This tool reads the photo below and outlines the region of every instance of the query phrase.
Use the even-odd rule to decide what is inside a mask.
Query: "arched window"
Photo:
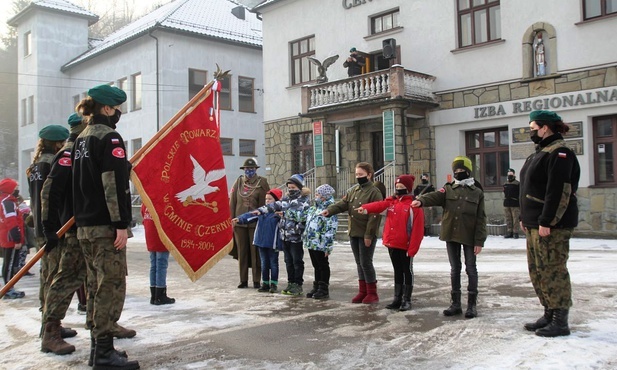
[[[552,75],[557,73],[557,59],[556,42],[557,42],[555,30],[553,26],[547,23],[539,22],[528,28],[523,37],[522,43],[523,71],[523,78],[535,78]]]

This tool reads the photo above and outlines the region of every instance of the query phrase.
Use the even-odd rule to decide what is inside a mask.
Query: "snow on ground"
[[[479,317],[471,320],[445,317],[440,312],[449,305],[449,266],[443,242],[434,237],[426,237],[414,262],[415,284],[412,310],[407,312],[390,311],[384,308],[391,298],[392,269],[386,249],[380,246],[374,255],[381,301],[378,305],[356,305],[349,302],[357,288],[355,265],[348,243],[338,243],[331,258],[331,299],[323,301],[257,292],[253,289],[238,289],[237,262],[227,256],[199,281],[191,283],[179,266],[171,260],[168,278],[168,294],[177,299],[176,305],[150,306],[148,285],[149,261],[142,228],[136,228],[128,247],[129,272],[125,305],[120,324],[138,330],[136,338],[116,340],[115,346],[127,350],[131,359],[139,359],[142,369],[451,369],[615,369],[617,365],[617,301],[615,293],[617,254],[617,240],[572,239],[569,265],[573,286],[574,305],[570,317],[572,336],[550,339],[538,337],[522,328],[523,323],[537,319],[542,313],[527,273],[524,239],[514,240],[491,236],[478,260],[480,279]],[[0,300],[0,369],[88,369],[86,363],[89,352],[89,332],[83,329],[84,317],[76,313],[76,301],[69,308],[64,324],[78,330],[79,336],[66,340],[77,347],[76,353],[65,356],[40,353],[38,298],[38,265],[35,265],[36,277],[24,277],[16,286],[27,293],[23,300]],[[313,272],[309,258],[305,255],[305,290],[311,285]],[[281,285],[286,283],[285,262],[280,257]]]

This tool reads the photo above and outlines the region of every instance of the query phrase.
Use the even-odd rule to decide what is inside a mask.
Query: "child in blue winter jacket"
[[[303,259],[304,253],[301,236],[304,231],[306,222],[306,210],[310,207],[309,189],[304,187],[304,177],[300,174],[294,174],[288,180],[286,184],[287,188],[287,195],[280,201],[272,203],[260,208],[253,212],[265,213],[282,212],[282,217],[279,227],[279,231],[283,246],[284,257],[288,278],[288,286],[280,292],[286,295],[299,296],[303,294],[302,287],[303,283],[304,263]]]
[[[338,219],[336,215],[329,217],[322,216],[321,213],[334,203],[333,195],[336,190],[327,184],[323,184],[315,190],[315,204],[306,211],[306,227],[302,237],[303,244],[308,250],[315,273],[315,279],[312,290],[306,294],[306,298],[323,299],[329,298],[329,290],[330,270],[328,258],[333,249],[333,245],[338,223]]]
[[[279,269],[279,251],[283,249],[279,235],[278,227],[281,217],[275,213],[265,213],[256,215],[254,210],[232,219],[233,223],[245,224],[257,222],[253,243],[258,249],[261,261],[262,280],[262,284],[258,291],[274,293],[277,292]],[[266,193],[265,200],[266,206],[282,199],[282,191],[276,188],[270,190]]]

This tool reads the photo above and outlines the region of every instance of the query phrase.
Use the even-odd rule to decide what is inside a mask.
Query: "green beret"
[[[72,113],[68,118],[68,124],[70,127],[74,127],[81,124],[82,122],[82,116],[76,113]]]
[[[562,119],[561,117],[554,112],[545,110],[538,110],[531,112],[529,116],[529,122],[536,121],[561,121]]]
[[[127,97],[126,93],[122,90],[116,87],[105,84],[96,86],[88,90],[88,94],[93,100],[97,102],[111,107],[120,105],[126,101]]]
[[[58,125],[50,125],[45,127],[39,131],[39,137],[51,141],[64,141],[69,137],[69,133],[68,129],[62,126]]]

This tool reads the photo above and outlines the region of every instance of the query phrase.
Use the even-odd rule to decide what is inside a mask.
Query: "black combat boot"
[[[476,302],[477,304],[477,293],[468,292],[468,304],[467,309],[465,313],[465,318],[473,318],[477,317]]]
[[[93,366],[94,357],[95,351],[95,339],[91,337],[91,344],[89,360],[88,362],[88,366]],[[114,349],[119,356],[126,358],[128,358],[127,352],[123,350],[121,351],[115,350],[115,347]]]
[[[150,286],[150,290],[151,294],[150,304],[155,304],[156,292],[156,287],[154,286]]]
[[[329,286],[330,285],[325,282],[319,282],[318,285],[318,290],[313,294],[313,298],[316,299],[325,299],[329,298]]]
[[[412,307],[411,302],[411,297],[413,289],[413,285],[405,285],[404,287],[404,291],[402,299],[402,303],[400,306],[399,311],[406,311],[411,310]]]
[[[544,337],[550,337],[565,336],[570,335],[570,330],[568,324],[568,318],[569,310],[570,309],[566,308],[553,309],[553,318],[551,322],[546,326],[535,331],[536,335]]]
[[[111,335],[103,337],[96,340],[93,365],[93,370],[114,370],[118,369],[127,370],[135,370],[140,369],[138,361],[129,361],[127,358],[120,356],[113,346],[113,338]]]
[[[507,233],[504,235],[504,238],[508,239],[509,238],[513,238],[513,233],[511,232]]]
[[[394,289],[394,295],[392,303],[386,305],[387,310],[388,309],[398,309],[401,307],[403,290],[403,285],[401,284],[395,284]]]
[[[450,307],[443,311],[444,316],[451,316],[458,315],[462,314],[461,301],[461,292],[459,291],[452,291],[451,294],[451,298],[452,302],[450,306]]]
[[[319,287],[319,283],[318,281],[314,281],[313,284],[313,289],[308,292],[307,291],[306,297],[309,298],[313,298],[313,296],[317,291]]]
[[[155,290],[155,300],[154,304],[156,305],[160,305],[171,304],[175,303],[175,299],[167,296],[166,291],[166,287],[156,287]]]
[[[517,231],[516,233],[513,234],[513,238],[515,239],[519,239],[519,235]]]
[[[544,315],[537,320],[536,322],[524,324],[524,328],[529,331],[535,331],[539,329],[543,328],[550,324],[553,318],[553,310],[548,308],[549,307],[544,307]]]

